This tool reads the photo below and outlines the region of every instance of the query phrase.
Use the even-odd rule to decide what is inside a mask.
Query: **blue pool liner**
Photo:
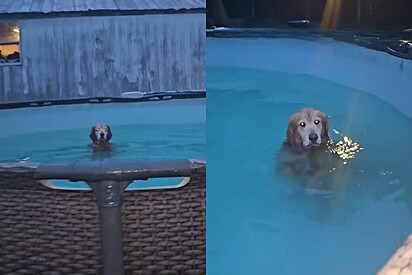
[[[136,180],[129,184],[125,191],[143,190],[150,189],[156,189],[177,188],[183,186],[188,182],[189,178],[187,177],[171,177],[167,178],[151,178],[147,180]],[[87,183],[82,181],[74,182],[67,180],[44,180],[40,182],[45,186],[53,189],[70,190],[92,190]]]

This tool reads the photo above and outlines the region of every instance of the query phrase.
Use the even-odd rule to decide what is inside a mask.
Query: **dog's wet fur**
[[[286,135],[286,139],[277,155],[277,172],[282,175],[291,178],[308,180],[316,182],[320,180],[338,164],[336,156],[328,151],[328,142],[330,142],[329,131],[329,119],[324,113],[318,110],[310,108],[304,108],[291,116],[289,120]]]
[[[107,152],[111,151],[112,147],[110,141],[112,137],[112,133],[111,129],[108,125],[104,124],[96,124],[91,128],[90,137],[92,141],[92,145],[91,145],[93,152]]]

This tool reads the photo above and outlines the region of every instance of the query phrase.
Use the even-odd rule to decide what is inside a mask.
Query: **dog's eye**
[[[97,128],[96,129],[95,131],[99,131],[101,129]]]
[[[301,122],[299,125],[302,127],[305,127],[306,126],[305,122]]]
[[[320,122],[319,120],[315,120],[314,122],[317,126]]]

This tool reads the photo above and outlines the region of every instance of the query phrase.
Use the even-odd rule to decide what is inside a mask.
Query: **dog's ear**
[[[293,143],[294,138],[295,126],[293,122],[294,121],[289,120],[289,121],[286,134],[286,143],[290,145]]]
[[[95,132],[95,126],[94,126],[91,128],[90,137],[93,142],[96,142],[97,140],[97,138]]]
[[[107,127],[107,132],[108,130],[107,135],[107,140],[110,140],[112,137],[112,132],[110,127],[108,125]]]
[[[329,120],[327,116],[324,113],[320,112],[319,115],[322,121],[322,140],[324,140],[326,141],[330,139],[329,134]]]
[[[286,136],[286,143],[294,147],[301,145],[303,141],[301,137],[297,132],[297,127],[298,127],[297,123],[293,117],[289,120]]]
[[[286,143],[290,145],[290,146],[294,148],[294,150],[299,151],[300,149],[303,145],[303,141],[301,136],[299,135],[298,130],[298,123],[297,118],[296,116],[292,116],[289,120],[288,129],[286,132]]]

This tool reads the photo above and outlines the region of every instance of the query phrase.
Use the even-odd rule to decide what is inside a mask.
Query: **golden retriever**
[[[278,172],[294,177],[299,176],[313,177],[320,172],[326,172],[333,168],[332,154],[328,150],[328,143],[330,142],[329,131],[329,121],[327,116],[321,111],[310,108],[304,108],[294,114],[290,117],[286,134],[286,140],[283,145],[282,149],[278,153],[278,158],[277,162]]]
[[[304,108],[291,116],[289,120],[286,136],[286,144],[290,146],[294,151],[298,152],[302,152],[312,147],[325,147],[330,140],[329,133],[329,121],[326,115],[321,111],[310,108]]]
[[[93,151],[109,151],[111,148],[110,139],[112,138],[112,134],[111,129],[108,125],[104,124],[97,124],[92,127],[90,134],[90,137],[92,141],[92,147]]]

